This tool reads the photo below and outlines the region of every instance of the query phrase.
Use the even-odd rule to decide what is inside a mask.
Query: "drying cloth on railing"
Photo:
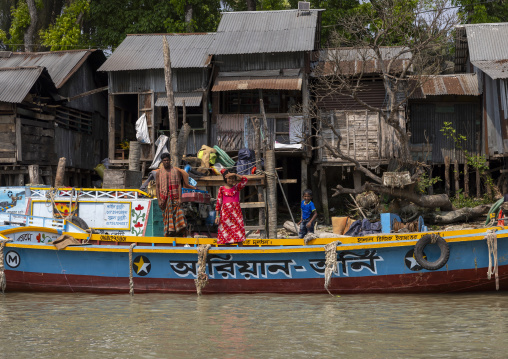
[[[358,220],[352,223],[349,229],[344,235],[349,236],[357,237],[375,234],[381,233],[381,222],[372,223],[366,219]]]

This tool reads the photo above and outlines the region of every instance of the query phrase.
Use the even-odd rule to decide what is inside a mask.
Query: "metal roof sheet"
[[[493,23],[489,24],[472,24],[464,25],[466,30],[470,61],[481,61],[488,60],[492,61],[508,59],[508,23]]]
[[[493,79],[508,79],[508,59],[503,60],[487,61],[472,61],[472,64],[481,70]]]
[[[414,94],[411,98],[425,98],[428,96],[453,95],[462,95],[477,96],[481,95],[482,91],[481,87],[478,82],[478,78],[476,74],[455,74],[451,75],[441,75],[424,77],[422,80],[421,91]]]
[[[68,51],[40,52],[38,53],[13,53],[8,57],[0,57],[0,68],[28,67],[39,66],[45,67],[56,85],[57,88],[60,88],[74,72],[78,69],[80,64],[96,50],[70,50]]]
[[[318,58],[319,64],[314,71],[314,75],[329,75],[337,72],[344,75],[364,73],[365,74],[381,73],[381,64],[374,51],[369,48],[339,48],[335,49],[325,49],[318,52]],[[390,72],[401,72],[404,66],[408,66],[409,60],[412,56],[411,52],[406,52],[407,48],[399,46],[391,47],[380,47],[381,56],[387,66],[391,60],[395,59],[391,65]]]
[[[21,103],[29,92],[44,70],[44,67],[18,67],[14,68],[0,68],[0,102],[17,103]]]
[[[219,74],[215,81],[212,91],[229,91],[242,90],[265,89],[292,90],[301,90],[302,82],[302,75],[285,75],[253,76],[229,76],[232,74],[226,73],[219,73]]]
[[[209,49],[215,35],[216,34],[210,33],[205,34],[164,34],[128,35],[121,44],[117,47],[113,53],[99,69],[99,71],[116,71],[135,70],[158,69],[164,68],[164,62],[162,45],[163,43],[162,37],[166,35],[170,49],[171,68],[202,68],[207,67],[210,62]]]
[[[174,97],[175,106],[182,107],[183,104],[184,99],[186,107],[197,107],[201,106],[203,96],[203,92],[175,92]],[[167,101],[167,97],[159,97],[156,102],[154,106],[163,107],[168,105]]]
[[[320,10],[303,11],[293,10],[286,10],[282,11],[229,12],[223,13],[210,53],[221,55],[257,53],[266,53],[312,51],[316,48],[316,29],[318,25],[318,15]]]

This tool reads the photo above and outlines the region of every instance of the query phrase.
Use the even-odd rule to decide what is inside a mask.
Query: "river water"
[[[0,358],[44,358],[48,357],[113,358],[366,358],[508,358],[508,293],[448,295],[348,295],[344,296],[316,295],[207,295],[200,297],[192,295],[154,294],[120,295],[7,293],[0,297]]]

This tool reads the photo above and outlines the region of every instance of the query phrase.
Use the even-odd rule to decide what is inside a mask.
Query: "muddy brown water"
[[[207,295],[203,296],[158,294],[120,295],[6,293],[0,297],[0,358],[43,358],[50,357],[73,358],[368,358],[508,358],[508,293],[467,294],[457,295],[350,295],[335,297],[328,295]]]

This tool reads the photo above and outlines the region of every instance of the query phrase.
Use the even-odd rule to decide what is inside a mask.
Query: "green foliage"
[[[468,207],[470,208],[478,206],[484,204],[488,204],[492,203],[493,198],[487,194],[484,194],[483,198],[465,197],[464,192],[463,194],[461,190],[459,190],[458,196],[451,198],[452,205],[457,209]]]
[[[83,38],[81,34],[81,19],[89,13],[90,7],[90,0],[76,0],[69,5],[70,6],[64,8],[62,13],[56,20],[55,24],[50,25],[48,29],[40,32],[41,39],[44,46],[50,47],[51,51],[62,50],[66,50],[76,48],[78,44],[83,45]]]
[[[127,34],[160,33],[181,33],[187,31],[188,25],[185,21],[185,4],[192,4],[193,16],[190,26],[193,32],[208,32],[215,31],[220,20],[220,13],[221,9],[220,0],[209,0],[203,1],[193,0],[189,1],[177,0],[166,1],[150,0],[134,0],[126,2],[122,0],[93,0],[90,5],[90,14],[86,24],[91,42],[96,48],[117,47]]]
[[[416,188],[417,192],[422,194],[426,193],[427,189],[431,187],[436,183],[441,181],[441,179],[439,176],[431,178],[430,179],[425,171],[418,179]]]
[[[467,164],[477,170],[484,179],[488,187],[493,188],[494,184],[492,177],[488,175],[487,171],[489,170],[488,164],[486,156],[482,155],[471,155],[467,150],[463,149],[463,145],[467,140],[466,136],[461,134],[457,133],[451,122],[444,122],[443,126],[440,130],[444,136],[453,141],[456,149],[460,151],[464,154]]]
[[[493,1],[487,2],[484,0],[452,0],[453,5],[458,6],[458,14],[460,17],[462,23],[481,23],[504,22],[508,21],[508,1]]]
[[[7,36],[6,32],[2,31],[0,34],[0,40],[7,45],[11,45],[11,50],[16,50],[21,49],[24,42],[24,35],[25,29],[29,26],[31,21],[27,3],[23,0],[19,0],[17,7],[12,6],[10,11],[11,15],[11,25],[8,32],[10,36]]]

